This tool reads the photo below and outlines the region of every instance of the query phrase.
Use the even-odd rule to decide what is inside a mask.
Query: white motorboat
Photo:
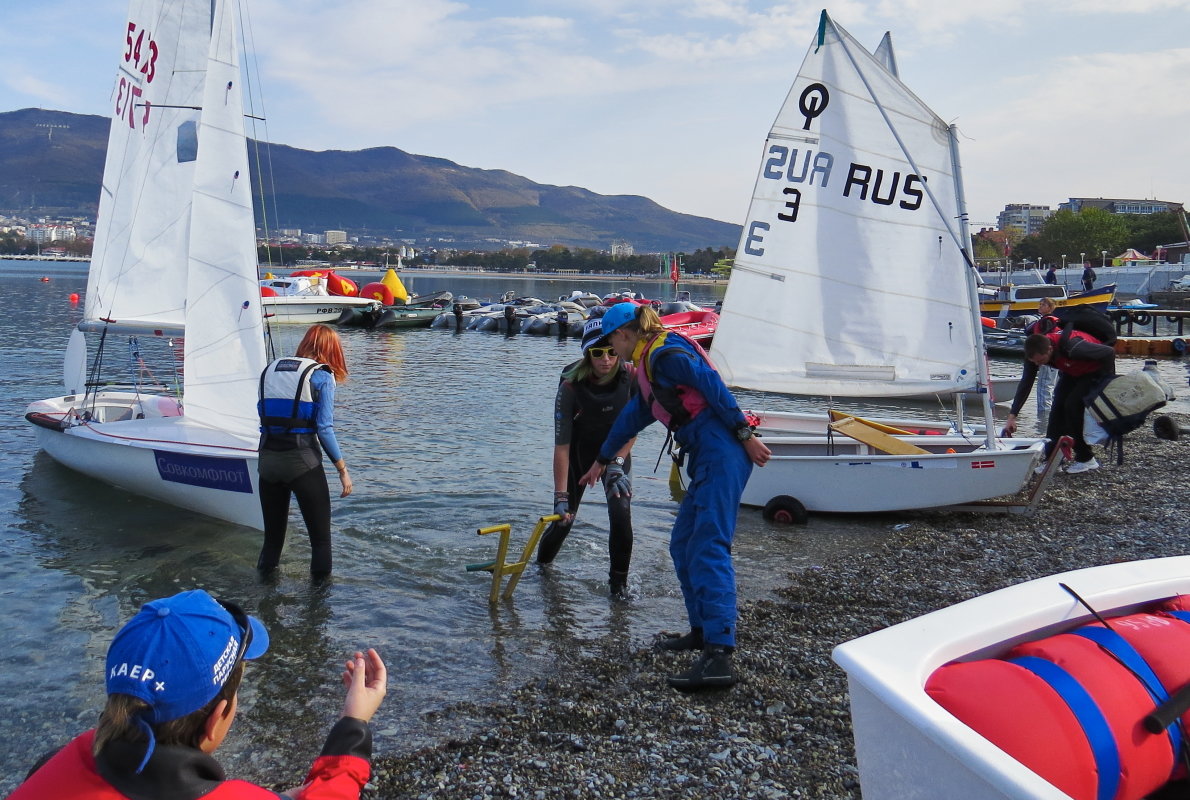
[[[981,402],[984,436],[868,436],[862,426],[835,427],[831,436],[767,436],[773,458],[766,467],[754,469],[741,502],[770,508],[775,503],[797,503],[810,511],[884,511],[960,505],[1016,493],[1025,487],[1041,457],[1044,439],[997,439],[982,342],[974,266],[971,261],[955,131],[919,100],[894,74],[891,58],[875,58],[823,13],[818,33],[768,137],[711,352],[722,377],[731,386],[785,394],[857,398],[927,396],[974,392]]]
[[[263,310],[271,322],[280,323],[311,324],[319,323],[332,324],[338,321],[345,310],[378,311],[382,304],[379,300],[355,296],[337,296],[328,294],[324,281],[318,277],[292,276],[284,278],[271,278],[260,281]]]
[[[1184,648],[1188,625],[1156,609],[1162,601],[1190,592],[1190,556],[1178,556],[1086,568],[1023,583],[983,595],[839,645],[832,657],[846,672],[863,800],[915,800],[929,798],[1067,800],[1071,797],[1141,797],[1163,784],[1177,764],[1165,731],[1152,733],[1140,724],[1164,696],[1178,691],[1186,682]],[[1053,669],[1018,669],[1009,659],[1046,653],[1040,640],[1079,628],[1094,628],[1095,640],[1113,631],[1143,652],[1135,636],[1172,636],[1170,657],[1157,664],[1146,654],[1155,682],[1114,662],[1116,648],[1085,642],[1082,650],[1092,658],[1102,658],[1106,679],[1097,687],[1081,676],[1086,670],[1069,658],[1061,669],[1083,689],[1087,703],[1108,715],[1094,733],[1077,725],[1078,710],[1061,699],[1077,694],[1057,681],[1033,678]],[[940,692],[941,670],[956,667],[982,679],[966,685],[975,690],[966,698]],[[987,723],[980,732],[939,704],[948,697],[962,700],[968,720],[1001,721],[999,736]],[[1068,587],[1109,623],[1104,626],[1064,587]],[[1112,713],[1127,698],[1137,701],[1116,719]],[[1131,791],[1112,792],[1111,781],[1126,780]],[[1053,732],[1065,717],[1075,717],[1060,737]],[[1015,746],[1003,739],[1003,731],[1019,732]],[[1003,748],[1015,749],[1019,760]],[[1057,636],[1072,641],[1080,636]]]
[[[265,340],[257,274],[255,231],[244,123],[237,34],[240,24],[234,0],[176,4],[158,0],[132,0],[119,63],[93,256],[88,277],[84,317],[66,347],[65,395],[31,403],[25,417],[35,424],[39,446],[60,463],[114,486],[244,526],[261,528],[261,512],[256,494],[258,421],[256,410],[258,378],[265,365]],[[87,377],[85,332],[100,333],[99,353],[128,337],[130,361],[139,362],[143,338],[172,343],[181,355],[175,393],[148,385],[107,385],[94,366]]]

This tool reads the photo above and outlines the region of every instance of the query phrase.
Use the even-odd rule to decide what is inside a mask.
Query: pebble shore
[[[832,648],[843,641],[1014,583],[1091,565],[1190,553],[1190,509],[1186,506],[1190,434],[1177,441],[1159,440],[1148,426],[1127,436],[1123,466],[1099,454],[1101,469],[1077,476],[1055,475],[1035,516],[922,513],[871,519],[871,524],[890,531],[881,546],[788,574],[788,583],[771,598],[741,607],[736,665],[742,681],[732,689],[684,695],[666,686],[664,675],[684,670],[693,657],[607,641],[599,655],[560,663],[554,675],[525,685],[499,705],[462,704],[436,713],[444,724],[454,720],[482,721],[481,732],[403,756],[379,756],[365,798],[447,800],[485,798],[860,798],[844,673],[829,659]],[[1190,426],[1190,416],[1176,415],[1178,425]]]

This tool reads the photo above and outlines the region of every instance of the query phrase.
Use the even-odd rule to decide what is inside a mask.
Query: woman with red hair
[[[346,380],[347,370],[339,337],[331,327],[317,323],[308,329],[293,357],[275,359],[261,375],[258,409],[262,424],[259,452],[259,495],[262,509],[265,536],[257,567],[264,574],[277,569],[285,542],[291,494],[296,497],[311,540],[311,575],[317,579],[328,577],[332,569],[329,485],[321,463],[323,450],[337,468],[342,487],[341,498],[351,494],[353,486],[334,433],[333,414],[335,383]]]

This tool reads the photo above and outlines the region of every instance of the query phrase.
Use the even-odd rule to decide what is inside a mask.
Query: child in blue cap
[[[690,632],[658,641],[658,647],[670,651],[702,651],[689,669],[667,677],[668,684],[682,691],[731,686],[738,681],[732,661],[736,643],[737,596],[731,550],[740,498],[753,466],[765,466],[772,453],[754,434],[751,425],[701,347],[677,332],[667,331],[652,308],[623,303],[612,306],[602,318],[602,333],[623,360],[634,362],[640,388],[619,413],[593,465],[579,482],[589,486],[599,480],[621,447],[655,420],[664,423],[687,461],[690,481],[670,534],[670,553],[686,607]]]
[[[200,589],[150,602],[117,633],[109,649],[106,664],[107,703],[96,728],[81,735],[38,764],[9,800],[43,800],[48,797],[87,800],[193,799],[278,798],[278,794],[245,781],[229,780],[212,754],[221,745],[234,720],[245,663],[266,653],[269,637],[262,624],[232,603],[219,601]],[[367,724],[382,701],[387,686],[385,666],[374,649],[355,653],[343,674],[347,695],[342,718],[333,727],[303,786],[282,796],[306,800],[357,798],[370,774],[371,734]]]

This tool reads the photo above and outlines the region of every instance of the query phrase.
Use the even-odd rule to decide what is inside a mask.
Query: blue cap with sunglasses
[[[193,590],[147,603],[116,635],[108,650],[106,665],[106,687],[108,694],[125,694],[141,699],[151,707],[144,720],[153,725],[180,718],[201,709],[217,696],[237,663],[242,659],[255,659],[267,651],[269,643],[267,631],[259,620],[246,614],[235,604],[220,602],[203,590]]]

